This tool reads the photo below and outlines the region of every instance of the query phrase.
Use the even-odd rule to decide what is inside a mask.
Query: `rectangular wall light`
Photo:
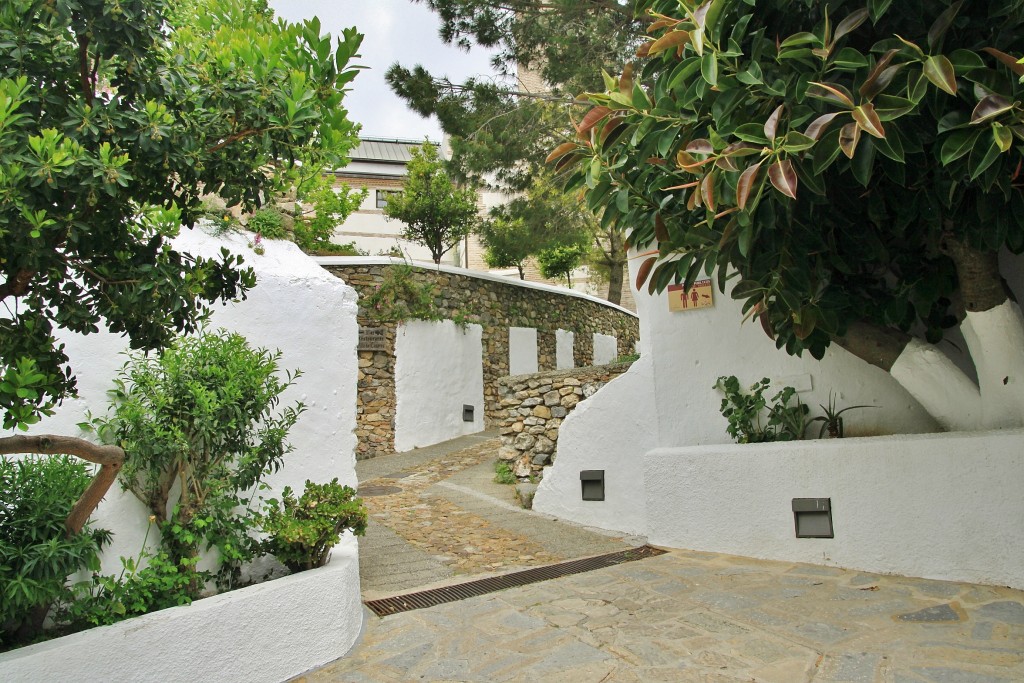
[[[473,422],[475,409],[473,405],[463,404],[463,422]]]
[[[796,538],[834,538],[830,498],[793,498],[792,503],[792,509],[794,514]]]

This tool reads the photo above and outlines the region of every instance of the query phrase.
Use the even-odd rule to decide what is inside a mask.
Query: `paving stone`
[[[956,622],[961,621],[961,615],[949,604],[944,604],[926,608],[909,614],[902,614],[897,617],[900,621],[913,622],[926,622],[930,623],[939,622]]]
[[[1013,601],[1001,601],[983,605],[978,608],[979,615],[983,617],[992,619],[1006,623],[1019,624],[1024,624],[1024,603]]]

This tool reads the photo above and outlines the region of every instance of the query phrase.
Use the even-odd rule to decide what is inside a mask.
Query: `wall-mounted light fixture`
[[[473,422],[475,409],[473,405],[463,404],[463,422]]]
[[[796,538],[834,538],[830,498],[793,498],[792,503],[792,509],[794,514]]]
[[[604,484],[604,470],[581,470],[580,475],[582,494],[582,500],[587,501],[602,501],[605,499]]]

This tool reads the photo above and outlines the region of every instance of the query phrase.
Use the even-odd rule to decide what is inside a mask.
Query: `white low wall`
[[[867,571],[1024,588],[1024,496],[1020,495],[1024,472],[1024,429],[1000,432],[960,433],[655,449],[644,456],[643,472],[648,536],[652,544],[769,559],[831,565]],[[834,539],[795,538],[792,498],[831,498]]]
[[[119,683],[218,681],[228,683],[277,683],[346,655],[359,635],[363,613],[358,590],[359,581],[356,541],[351,535],[335,548],[329,565],[192,603],[0,654],[0,680],[13,683],[101,681]]]
[[[482,327],[476,323],[461,327],[448,320],[439,322],[411,321],[402,324],[396,334],[395,388],[396,392],[395,451],[402,452],[482,431],[484,427],[484,415],[482,351]],[[463,405],[474,406],[474,419],[470,423],[463,420]]]

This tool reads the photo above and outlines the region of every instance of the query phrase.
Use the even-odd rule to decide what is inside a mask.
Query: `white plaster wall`
[[[410,321],[401,325],[396,334],[395,386],[396,390],[395,450],[401,452],[481,431],[484,427],[482,344],[482,326],[474,324],[460,327],[450,320],[437,322]],[[463,404],[474,405],[474,422],[463,422]]]
[[[651,379],[651,362],[649,356],[642,356],[628,370],[611,381],[591,397],[581,402],[567,415],[560,428],[554,465],[546,468],[533,502],[533,510],[585,525],[641,535],[646,533],[646,512],[643,502],[643,454],[657,445]],[[580,470],[605,470],[605,501],[582,501]]]
[[[599,333],[594,333],[593,338],[593,365],[602,365],[611,363],[618,357],[617,348],[617,341],[616,337]]]
[[[575,367],[574,350],[574,332],[558,329],[556,329],[556,369],[559,370],[571,369]]]
[[[362,624],[356,538],[348,536],[336,547],[327,566],[198,601],[188,606],[171,608],[132,619],[0,654],[0,679],[12,683],[103,681],[111,683],[221,681],[227,683],[277,683],[344,656],[356,641]]]
[[[509,372],[511,376],[534,373],[538,372],[538,353],[537,330],[533,328],[509,327]]]
[[[340,483],[355,487],[355,419],[357,311],[355,290],[321,268],[290,242],[264,240],[265,255],[253,254],[244,236],[231,234],[216,239],[197,229],[184,231],[175,241],[176,248],[196,255],[215,256],[222,246],[242,255],[257,271],[257,284],[244,301],[215,307],[209,326],[215,329],[220,327],[245,335],[251,345],[282,350],[280,369],[300,369],[304,373],[282,397],[282,406],[301,400],[307,407],[290,433],[289,440],[294,450],[285,457],[283,468],[267,480],[273,490],[263,496],[277,495],[286,484],[301,491],[306,479],[324,483],[338,476]],[[60,334],[78,379],[79,398],[66,401],[53,416],[34,425],[30,433],[80,434],[76,424],[84,420],[86,410],[102,415],[108,407],[107,393],[118,368],[125,362],[126,339],[104,332],[85,336]],[[121,570],[119,556],[137,557],[145,534],[149,512],[145,506],[115,483],[93,517],[93,524],[114,531],[113,542],[103,555],[102,572],[117,573]],[[151,533],[150,544],[158,540]]]
[[[1024,588],[1024,499],[1019,492],[1024,476],[1024,430],[995,431],[698,447],[652,450],[643,459],[649,539],[652,544],[770,559],[831,565],[867,571]],[[792,498],[831,498],[835,539],[795,539]]]

